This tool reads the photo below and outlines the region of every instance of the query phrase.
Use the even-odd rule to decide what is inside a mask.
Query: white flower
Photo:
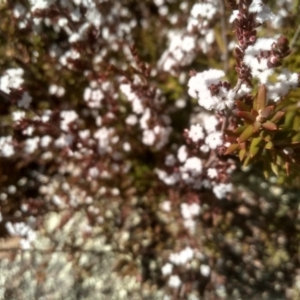
[[[191,233],[189,234],[194,234],[196,230],[196,223],[194,219],[185,219],[183,222],[184,227]]]
[[[172,154],[170,154],[166,156],[165,161],[165,165],[168,166],[174,166],[176,161],[175,156]]]
[[[277,101],[281,99],[279,98],[286,96],[289,92],[289,91],[298,87],[299,83],[298,74],[289,72],[286,68],[281,71],[281,74],[277,76],[277,82],[274,83],[270,83],[266,84],[267,90],[267,98],[268,100],[273,99],[271,100]]]
[[[173,269],[173,265],[169,263],[166,263],[161,269],[161,271],[164,276],[169,275],[172,273]]]
[[[46,9],[56,1],[52,0],[30,0],[31,10],[32,12],[36,10],[41,10]]]
[[[148,123],[151,117],[151,112],[149,108],[146,108],[144,112],[144,113],[140,119],[139,124],[140,122],[140,127],[143,129],[147,129],[149,128]]]
[[[28,109],[30,104],[32,100],[32,98],[27,91],[25,91],[22,96],[22,97],[17,103],[18,107]]]
[[[212,19],[214,15],[218,12],[216,5],[214,5],[211,3],[198,3],[193,5],[191,12],[191,16],[196,19],[200,16],[200,17],[208,19]]]
[[[195,37],[191,36],[185,36],[182,41],[182,49],[187,52],[189,52],[193,50],[194,48],[195,50],[196,45],[195,41]]]
[[[194,143],[195,141],[195,143],[204,138],[204,133],[203,128],[199,125],[201,124],[197,124],[195,125],[191,125],[188,135],[190,139],[191,138]]]
[[[160,206],[162,210],[166,212],[170,212],[171,210],[171,202],[169,200],[165,200],[167,201],[162,202]]]
[[[239,11],[237,10],[233,10],[231,15],[229,19],[229,22],[232,23],[238,18]]]
[[[177,156],[178,160],[183,163],[184,162],[185,162],[188,156],[187,149],[188,148],[184,145],[183,145],[178,149]]]
[[[209,146],[204,144],[205,145],[201,145],[200,150],[201,152],[205,153],[209,152],[210,149]]]
[[[0,137],[0,154],[4,156],[5,157],[9,157],[15,154],[14,148],[12,144],[12,136],[8,136],[6,137]]]
[[[19,17],[24,15],[26,11],[25,7],[21,4],[20,5],[19,3],[15,5],[13,9],[13,11],[15,18],[19,18]]]
[[[30,138],[26,140],[25,145],[25,152],[29,153],[33,153],[38,147],[38,142],[39,144],[40,138],[38,137],[33,137],[35,138]]]
[[[132,126],[136,124],[138,120],[136,115],[135,114],[132,114],[128,115],[125,121],[127,125],[131,125]]]
[[[256,20],[260,23],[262,23],[268,20],[272,20],[276,17],[275,16],[272,12],[270,8],[264,4],[263,4],[261,9],[256,15]]]
[[[93,25],[97,28],[101,25],[102,17],[98,10],[94,8],[90,7],[88,7],[88,9],[85,15],[87,20]]]
[[[201,276],[202,275],[206,277],[208,277],[210,273],[211,270],[209,266],[207,265],[205,265],[201,264],[200,269]]]
[[[215,132],[216,128],[219,123],[218,119],[213,115],[208,115],[206,114],[202,116],[202,122],[204,127],[207,132],[208,133]]]
[[[192,173],[192,175],[196,176],[200,174],[201,174],[202,170],[202,160],[197,157],[191,157],[187,159],[183,167],[183,171],[188,171]]]
[[[23,111],[14,111],[12,114],[12,118],[14,122],[18,122],[19,121],[25,117],[25,112]]]
[[[192,248],[188,247],[187,247],[184,249],[179,253],[181,261],[181,264],[184,265],[190,260],[193,258],[194,254],[194,250]]]
[[[102,91],[98,88],[93,89],[89,87],[87,87],[84,92],[83,98],[87,103],[89,107],[94,108],[99,108],[101,107],[101,103],[104,98],[104,95]]]
[[[167,174],[165,171],[157,169],[156,168],[155,172],[159,178],[161,180],[167,185],[172,185],[176,184],[179,180],[180,179],[180,175],[177,173]]]
[[[199,96],[199,102],[202,98],[203,100],[203,104],[205,104],[204,102],[204,98],[207,97],[211,98],[210,102],[216,101],[216,100],[211,94],[209,89],[208,88],[213,84],[218,84],[221,78],[225,76],[225,72],[221,70],[211,69],[210,70],[204,71],[200,73],[198,73],[190,78],[188,84],[189,89],[188,92],[190,96],[194,98],[198,98]],[[207,104],[205,106],[209,107],[211,105]]]
[[[218,176],[218,174],[217,169],[213,168],[209,168],[207,171],[208,177],[212,179],[215,178],[219,177]]]
[[[169,279],[168,284],[170,287],[175,288],[179,288],[181,284],[181,280],[180,280],[179,276],[175,275],[172,275]]]
[[[268,80],[269,77],[273,74],[274,70],[271,68],[269,68],[267,62],[268,62],[267,58],[263,58],[259,56],[261,56],[261,52],[266,51],[270,51],[272,48],[272,44],[276,43],[276,39],[272,38],[258,38],[254,45],[248,46],[246,50],[245,51],[244,59],[244,63],[250,67],[252,76],[259,79],[261,83],[265,84]]]
[[[30,244],[36,239],[36,232],[33,231],[31,227],[27,224],[23,222],[14,223],[8,222],[6,222],[5,226],[10,235],[15,236],[19,236],[23,237],[20,242],[21,248],[24,249],[28,249],[30,248]]]
[[[215,149],[223,144],[222,133],[220,132],[215,132],[211,133],[206,137],[205,142],[210,148],[214,150]]]
[[[78,117],[77,113],[75,111],[71,110],[67,111],[61,111],[60,116],[62,118],[60,126],[62,130],[67,131],[68,131],[68,124],[75,121]]]
[[[250,87],[243,83],[238,91],[236,95],[236,98],[243,98],[241,97],[251,92],[252,89]]]
[[[151,130],[144,130],[143,133],[142,141],[144,144],[148,146],[152,146],[154,144],[155,140],[155,133]]]
[[[16,89],[20,88],[24,81],[22,77],[24,73],[24,70],[20,68],[16,68],[14,69],[7,69],[2,77],[0,77],[0,90],[1,90],[7,93],[10,93],[10,88],[15,89]]]
[[[210,69],[210,70],[199,73],[192,77],[190,79],[188,83],[189,90],[188,91],[189,95],[194,98],[198,98],[198,104],[208,110],[216,109],[217,110],[222,110],[228,107],[232,107],[233,103],[234,103],[233,98],[224,87],[219,87],[217,95],[212,95],[210,88],[210,86],[214,84],[217,85],[220,81],[221,78],[225,76],[225,73],[221,70]]]
[[[193,202],[193,203],[189,205],[189,209],[193,217],[194,216],[198,216],[200,214],[201,210],[201,206],[197,203]]]
[[[94,139],[95,137],[98,141],[98,150],[99,154],[103,154],[111,151],[110,142],[110,140],[114,133],[114,129],[112,128],[103,127],[94,133]]]
[[[201,211],[201,208],[199,204],[195,203],[190,204],[184,203],[182,203],[180,207],[181,209],[181,214],[184,219],[189,219],[194,217],[195,216],[199,215]]]
[[[213,187],[213,191],[216,197],[219,199],[225,198],[227,193],[231,192],[232,190],[232,185],[231,183],[227,184],[223,183],[219,183]]]

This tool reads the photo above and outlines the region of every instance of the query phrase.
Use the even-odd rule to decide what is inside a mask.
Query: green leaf
[[[250,146],[250,150],[249,151],[250,155],[252,158],[258,154],[262,149],[262,147],[260,145],[262,141],[262,138],[260,137],[254,137],[251,142]]]
[[[286,114],[286,115],[284,123],[284,127],[287,129],[292,129],[293,121],[296,114],[296,111],[288,111]]]
[[[268,130],[277,130],[277,128],[276,124],[270,121],[265,121],[267,122],[262,123],[262,127]]]
[[[249,125],[244,125],[242,126],[241,126],[235,129],[234,132],[235,133],[238,135],[240,135],[248,126]]]
[[[237,114],[238,116],[242,118],[247,122],[251,124],[255,121],[255,117],[249,112],[243,111],[239,111]]]
[[[239,157],[240,161],[243,161],[246,155],[246,150],[245,149],[241,149],[239,152]]]
[[[249,165],[251,161],[251,157],[252,156],[248,155],[245,160],[243,164],[243,167],[245,167]]]
[[[272,149],[273,149],[274,145],[271,141],[267,143],[264,148],[269,150]]]
[[[239,148],[239,144],[231,144],[227,149],[225,153],[225,155],[227,155],[235,151]]]
[[[285,112],[281,111],[277,111],[279,112],[276,112],[274,116],[270,119],[271,122],[276,123],[284,116]]]
[[[277,155],[276,158],[276,163],[278,166],[282,166],[283,167],[285,163],[285,159],[280,155]]]
[[[272,137],[269,132],[265,131],[261,131],[260,134],[260,136],[264,141],[269,142],[272,140]]]
[[[299,143],[300,141],[300,132],[297,133],[297,134],[292,137],[291,142],[294,143]]]
[[[297,114],[294,118],[293,122],[293,126],[292,128],[297,131],[299,131],[300,129],[300,116],[298,115]]]
[[[279,169],[277,164],[273,163],[270,164],[270,165],[273,172],[278,176],[279,172]]]
[[[252,125],[249,125],[242,133],[238,139],[238,142],[241,143],[246,141],[247,140],[254,134],[253,127]]]
[[[256,110],[259,111],[264,109],[266,105],[266,98],[267,90],[265,85],[263,83],[259,88],[256,100]]]
[[[265,107],[265,108],[261,110],[260,115],[266,119],[268,119],[271,114],[272,114],[274,110],[274,106],[269,106]]]
[[[248,105],[243,102],[239,100],[236,101],[237,108],[241,111],[245,111],[250,112],[251,110],[251,109]]]
[[[261,127],[261,123],[259,122],[254,122],[253,126],[253,130],[254,132],[258,132]]]
[[[270,159],[270,155],[266,155],[264,158],[263,162],[264,166],[264,170],[263,171],[265,178],[269,178],[271,174],[270,175],[271,169],[270,163],[271,163]]]

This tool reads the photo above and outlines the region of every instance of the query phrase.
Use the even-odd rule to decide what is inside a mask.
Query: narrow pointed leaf
[[[262,127],[268,130],[277,130],[277,128],[276,124],[270,121],[265,121],[267,122],[262,123]]]
[[[299,131],[300,129],[300,116],[298,115],[296,116],[295,117],[293,121],[293,126],[292,128],[297,131]]]
[[[274,145],[271,141],[269,142],[265,145],[265,149],[269,149],[267,150],[273,149]]]
[[[262,148],[260,145],[262,141],[262,138],[260,137],[254,137],[251,142],[250,146],[250,150],[249,151],[250,155],[252,158],[258,154]]]
[[[259,114],[256,110],[252,109],[251,112],[252,115],[256,118]]]
[[[271,163],[270,165],[273,172],[278,176],[279,172],[278,164],[277,166],[275,163]]]
[[[238,134],[239,136],[248,126],[249,125],[245,125],[241,126],[235,129],[234,133]]]
[[[246,155],[246,151],[247,150],[244,149],[240,150],[239,155],[239,157],[240,161],[243,161]]]
[[[264,171],[263,171],[265,178],[269,178],[271,174],[270,158],[269,154],[268,156],[267,154],[264,158],[263,162],[264,166]]]
[[[269,132],[265,131],[261,131],[260,134],[261,137],[264,141],[269,142],[272,140],[272,137]]]
[[[281,155],[277,155],[276,158],[276,164],[279,166],[283,166],[285,164],[285,160]]]
[[[234,152],[235,151],[239,148],[239,144],[231,144],[227,149],[225,153],[225,155],[227,155]]]
[[[296,111],[288,111],[286,114],[286,116],[284,122],[284,127],[287,129],[291,129],[293,124],[293,121],[296,114]]]
[[[267,118],[265,119],[269,118],[269,116],[273,113],[274,109],[274,106],[269,106],[265,107],[264,109],[262,109],[260,113],[262,117]]]
[[[250,138],[254,133],[253,128],[253,126],[249,125],[243,132],[238,139],[239,144],[240,143],[244,142]]]
[[[265,85],[263,84],[262,84],[259,89],[258,92],[256,102],[257,100],[256,106],[256,110],[258,111],[264,109],[266,106],[266,98],[267,90]]]
[[[271,122],[276,123],[284,116],[285,112],[281,111],[277,111],[279,112],[276,112],[274,116],[270,119]]]
[[[251,160],[251,156],[249,154],[245,159],[243,165],[243,167],[246,167],[250,164]]]
[[[243,111],[239,111],[237,114],[238,116],[242,118],[247,122],[251,124],[255,121],[255,117],[249,112]]]
[[[270,173],[268,169],[264,169],[263,173],[265,178],[268,179],[270,177]]]
[[[299,109],[298,104],[291,104],[287,106],[283,106],[282,110],[283,109],[285,111],[294,111],[298,109]]]
[[[246,104],[243,102],[239,100],[236,101],[237,108],[241,111],[246,111],[250,112],[251,108]]]
[[[300,143],[300,132],[297,133],[297,134],[292,137],[291,142],[294,144],[298,143],[299,141]]]
[[[258,132],[261,127],[261,123],[259,122],[254,122],[253,126],[253,130],[254,132]]]

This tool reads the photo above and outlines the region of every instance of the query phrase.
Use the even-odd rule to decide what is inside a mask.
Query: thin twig
[[[292,48],[296,42],[296,40],[297,40],[300,33],[300,25],[299,25],[293,37],[291,42],[290,43],[289,47]]]
[[[225,128],[226,129],[228,122],[228,121],[230,114],[230,110],[227,108],[225,115],[224,121],[223,121],[222,125],[221,132],[224,132]],[[243,80],[239,78],[235,86],[232,91],[234,92],[234,97],[235,97],[240,88],[242,84]]]
[[[219,0],[220,4],[221,12],[221,28],[222,38],[224,46],[224,50],[225,48],[223,55],[224,53],[223,61],[224,59],[224,72],[227,73],[228,71],[228,56],[229,58],[228,51],[228,43],[226,31],[226,24],[225,11],[224,4],[223,0]]]

